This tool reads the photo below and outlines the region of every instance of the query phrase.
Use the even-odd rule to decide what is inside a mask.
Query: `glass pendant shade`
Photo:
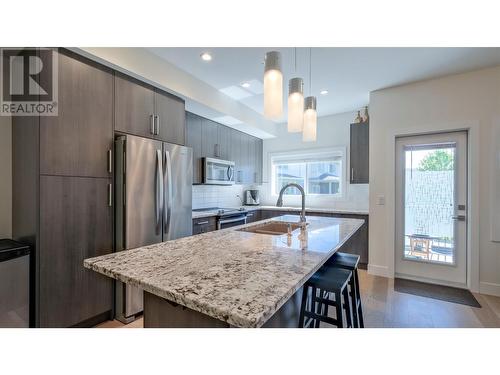
[[[305,110],[304,114],[303,137],[303,142],[311,142],[316,141],[317,137],[317,120],[316,101],[316,97],[310,96],[305,98]]]
[[[302,78],[292,78],[289,82],[288,110],[288,132],[300,132],[303,130],[304,110],[303,82]]]
[[[281,69],[281,56],[280,52],[274,51],[266,53],[265,59],[264,82],[264,114],[266,118],[275,119],[281,117],[283,110],[283,77]]]

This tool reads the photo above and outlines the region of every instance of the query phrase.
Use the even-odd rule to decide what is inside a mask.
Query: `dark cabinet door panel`
[[[112,280],[83,267],[83,259],[112,253],[112,207],[108,207],[108,190],[111,179],[49,176],[41,176],[40,183],[40,247],[37,249],[40,263],[39,289],[40,297],[40,327],[68,327],[89,319],[112,309]]]
[[[40,174],[75,176],[108,177],[108,151],[112,148],[113,130],[113,75],[111,70],[59,53],[58,66],[58,79],[59,89],[58,116],[49,116],[40,117]]]
[[[350,183],[354,184],[369,183],[369,123],[363,123],[359,124],[351,124],[350,131]]]
[[[183,100],[162,92],[156,91],[155,96],[155,113],[157,117],[157,133],[155,138],[167,142],[181,145],[185,145],[185,125],[186,121],[185,114],[185,104]]]
[[[186,116],[186,145],[193,149],[193,184],[199,184],[203,182],[202,169],[202,121],[200,117],[187,111]]]
[[[231,159],[231,128],[223,125],[218,125],[218,139],[217,143],[219,158],[226,160],[235,161]]]
[[[153,138],[152,117],[154,115],[155,93],[153,89],[137,81],[127,77],[119,73],[115,73],[115,130],[135,135]]]
[[[242,152],[241,147],[241,143],[242,133],[234,129],[231,129],[231,160],[235,162],[235,182],[238,184],[242,183],[242,165],[241,163],[242,159],[241,154]]]
[[[220,155],[217,144],[218,140],[218,124],[208,119],[202,118],[202,156],[212,158],[221,158],[217,155]]]

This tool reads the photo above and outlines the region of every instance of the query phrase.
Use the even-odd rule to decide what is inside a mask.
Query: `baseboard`
[[[391,278],[390,274],[389,276],[389,271],[387,266],[383,266],[368,264],[368,272],[369,274],[379,276]]]
[[[485,294],[495,296],[499,296],[500,298],[500,284],[485,282],[480,282],[479,291],[480,294]]]

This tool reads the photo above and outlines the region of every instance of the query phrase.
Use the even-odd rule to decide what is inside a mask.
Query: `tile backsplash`
[[[238,207],[242,205],[243,193],[250,186],[242,185],[221,186],[213,185],[192,185],[192,205],[193,209],[216,207]],[[241,196],[241,199],[237,196]]]

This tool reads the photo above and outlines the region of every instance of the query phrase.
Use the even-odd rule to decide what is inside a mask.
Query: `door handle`
[[[109,185],[108,183],[108,206],[111,207],[112,207],[113,200],[112,193],[112,186],[114,186],[110,183]]]
[[[155,135],[155,117],[152,113],[152,115],[150,115],[150,133],[154,135]]]
[[[161,232],[161,216],[163,209],[163,178],[162,157],[161,150],[157,150],[156,183],[156,220],[156,224],[157,228],[159,227]]]
[[[165,200],[164,207],[165,205],[164,212],[164,232],[167,236],[166,240],[170,240],[171,234],[171,214],[172,192],[172,184],[171,159],[169,151],[165,151],[165,169],[166,169],[164,178],[165,178],[164,182],[165,186],[165,193],[164,200]]]
[[[112,174],[112,151],[110,148],[108,151],[108,173]]]
[[[464,215],[455,215],[451,217],[453,218],[452,219],[456,221],[466,221],[466,216]]]
[[[160,117],[161,116],[157,115],[154,117],[156,118],[155,125],[156,127],[155,134],[158,135],[160,134]]]

